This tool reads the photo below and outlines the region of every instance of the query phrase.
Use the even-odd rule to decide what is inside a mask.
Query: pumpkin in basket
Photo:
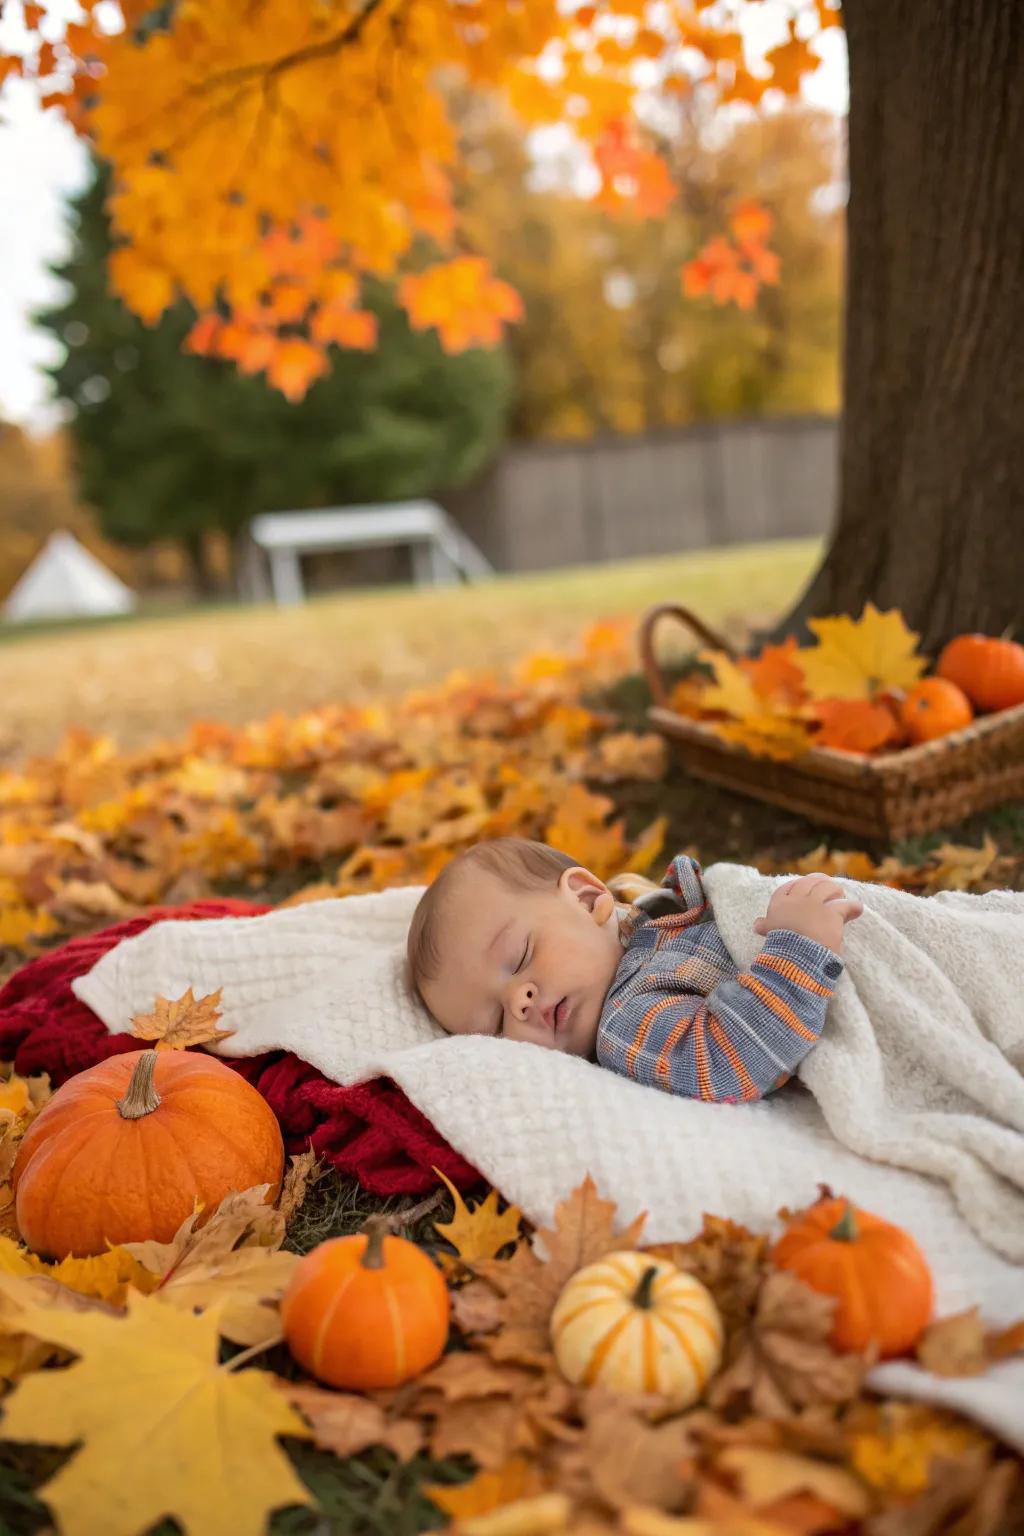
[[[550,1331],[557,1364],[564,1377],[574,1384],[603,1385],[619,1392],[660,1394],[682,1409],[695,1403],[720,1365],[725,1334],[715,1301],[701,1282],[667,1261],[641,1252],[615,1252],[575,1273],[562,1290],[551,1316]]]
[[[103,1254],[109,1244],[150,1240],[168,1242],[199,1201],[208,1216],[228,1193],[269,1183],[268,1202],[276,1199],[283,1171],[284,1149],[277,1118],[261,1095],[234,1070],[208,1054],[151,1049],[114,1056],[68,1079],[31,1124],[19,1146],[12,1173],[18,1228],[26,1244],[39,1254],[58,1259]]]
[[[974,634],[955,637],[943,650],[936,667],[937,675],[956,684],[979,710],[996,711],[1024,703],[1024,646],[1014,641]]]
[[[901,709],[901,720],[910,740],[917,744],[939,738],[969,725],[974,715],[969,699],[956,684],[944,678],[932,677],[920,681],[907,691]]]
[[[812,1289],[837,1299],[831,1342],[841,1351],[862,1351],[875,1344],[882,1358],[905,1354],[917,1341],[932,1317],[933,1285],[930,1269],[918,1245],[906,1231],[852,1205],[845,1199],[827,1196],[794,1217],[771,1253],[775,1266],[788,1270]]]
[[[372,1217],[364,1233],[326,1240],[306,1254],[297,1265],[280,1307],[285,1338],[292,1355],[309,1373],[333,1387],[361,1390],[396,1386],[420,1373],[440,1357],[448,1338],[450,1297],[441,1273],[428,1256],[412,1242],[385,1233],[386,1222]]]

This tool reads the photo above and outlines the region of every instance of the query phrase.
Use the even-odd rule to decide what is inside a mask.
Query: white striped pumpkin
[[[556,1361],[564,1377],[574,1384],[602,1385],[620,1392],[662,1395],[680,1408],[694,1404],[722,1361],[723,1325],[716,1304],[704,1285],[666,1260],[634,1251],[613,1253],[574,1274],[563,1288],[552,1314],[550,1330]]]

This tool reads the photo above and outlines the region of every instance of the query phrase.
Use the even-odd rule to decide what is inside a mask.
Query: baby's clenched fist
[[[863,914],[863,903],[848,897],[840,885],[830,877],[818,873],[798,877],[777,889],[772,896],[765,917],[757,919],[753,925],[755,932],[763,936],[777,930],[793,931],[838,953],[841,949],[844,924]]]

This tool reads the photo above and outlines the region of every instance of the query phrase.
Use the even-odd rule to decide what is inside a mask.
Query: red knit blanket
[[[474,1168],[447,1144],[393,1082],[383,1079],[352,1087],[341,1087],[289,1052],[273,1051],[254,1058],[221,1058],[257,1088],[277,1114],[289,1154],[312,1149],[342,1173],[354,1176],[364,1188],[378,1195],[422,1192],[436,1184],[435,1166],[459,1188],[468,1188],[481,1178]],[[110,1035],[102,1021],[72,994],[70,983],[121,940],[141,932],[156,921],[255,915],[268,909],[239,900],[206,900],[175,908],[158,908],[97,933],[79,937],[25,964],[0,990],[0,1060],[11,1061],[22,1076],[47,1071],[55,1088],[74,1074],[111,1055],[138,1048],[138,1040],[126,1034]]]

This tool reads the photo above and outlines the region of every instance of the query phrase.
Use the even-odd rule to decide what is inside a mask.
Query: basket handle
[[[651,694],[656,704],[667,708],[669,700],[669,692],[654,650],[654,636],[663,619],[670,617],[681,623],[712,648],[723,651],[731,659],[735,659],[736,653],[730,643],[706,625],[689,610],[679,605],[664,602],[648,610],[641,623],[639,641],[643,668]]]

